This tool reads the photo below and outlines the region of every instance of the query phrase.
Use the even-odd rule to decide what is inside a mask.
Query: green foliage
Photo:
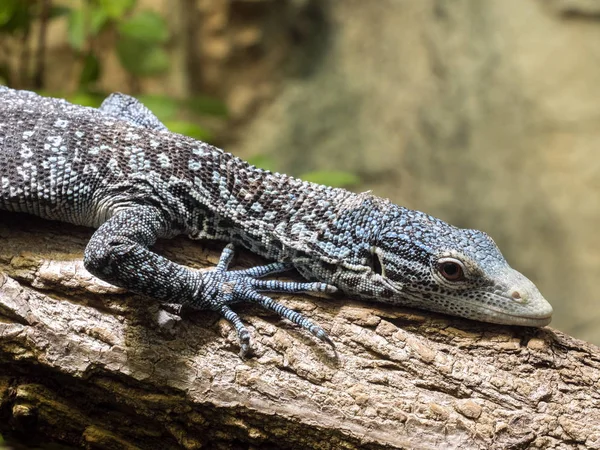
[[[112,30],[119,36],[115,41],[115,49],[122,67],[134,77],[142,77],[153,76],[165,73],[170,68],[170,59],[165,47],[171,36],[165,20],[158,13],[147,10],[133,11],[137,0],[73,0],[70,6],[52,6],[48,14],[43,13],[43,0],[0,0],[0,40],[2,34],[16,34],[27,36],[31,25],[37,20],[67,20],[67,39],[71,49],[79,55],[82,63],[79,78],[79,89],[88,89],[100,77],[102,70],[100,59],[96,53],[96,49],[102,47],[94,44],[105,32]]]
[[[278,169],[275,161],[272,157],[261,154],[260,154],[249,157],[247,160],[249,163],[257,167],[274,172]]]
[[[351,188],[360,184],[360,178],[356,175],[352,173],[343,171],[311,171],[303,174],[298,177],[304,180],[333,187],[347,188]],[[249,157],[247,160],[249,163],[257,167],[274,172],[278,170],[276,160],[269,155],[259,154]]]
[[[201,140],[206,141],[212,141],[213,135],[206,129],[188,121],[180,120],[178,116],[182,115],[212,113],[212,111],[204,111],[190,107],[195,104],[194,97],[184,100],[178,100],[167,96],[159,95],[141,95],[136,97],[156,115],[159,120],[165,124],[169,130]]]
[[[18,7],[19,0],[4,0],[0,5],[0,26],[4,27],[8,24],[11,19],[15,14]]]
[[[308,181],[333,187],[339,187],[348,188],[360,184],[360,178],[356,175],[352,173],[341,171],[314,171],[302,174],[300,178]]]
[[[140,77],[157,75],[166,72],[169,67],[169,57],[166,51],[160,47],[156,46],[148,46],[143,42],[132,39],[121,39],[117,45],[117,52],[121,65],[130,73]]]
[[[49,11],[43,11],[44,0],[0,0],[0,41],[6,33],[20,38],[24,45],[28,45],[26,39],[38,37],[28,35],[30,27],[37,21],[65,20],[67,24],[67,41],[71,49],[79,57],[78,88],[76,92],[68,96],[67,100],[84,106],[99,107],[106,95],[97,91],[96,84],[103,72],[102,61],[96,51],[106,48],[106,42],[113,42],[116,54],[121,65],[130,75],[131,86],[122,91],[136,91],[136,78],[156,76],[164,73],[170,69],[170,57],[165,47],[171,36],[166,22],[160,14],[149,10],[134,10],[138,0],[71,0],[67,5],[51,6]],[[156,114],[159,119],[173,131],[203,140],[213,139],[211,133],[203,127],[182,119],[191,115],[212,115],[222,117],[228,115],[222,101],[203,96],[178,100],[163,96],[139,96],[140,101]],[[8,64],[0,64],[0,83],[11,85],[11,69]],[[41,73],[32,77],[28,74],[19,74],[20,85],[29,84],[26,77],[42,79]],[[116,33],[117,39],[105,39],[100,46],[98,40]],[[41,92],[38,85],[38,92],[57,97],[57,93]],[[36,66],[20,62],[20,67]],[[33,52],[29,55],[38,55]]]
[[[83,68],[80,73],[79,82],[79,88],[86,91],[89,85],[97,81],[100,75],[100,63],[97,57],[93,53],[89,53],[84,56]]]
[[[9,66],[6,64],[0,64],[0,84],[5,85],[9,84],[8,83],[9,78],[10,70]]]
[[[69,15],[68,22],[68,41],[71,47],[79,51],[82,50],[87,37],[86,35],[85,18],[85,12],[81,9],[76,10],[72,10]]]
[[[137,2],[133,0],[96,0],[89,2],[82,1],[79,7],[70,9],[68,24],[68,39],[72,48],[81,54],[84,62],[80,79],[80,88],[85,87],[99,78],[101,71],[99,60],[93,52],[92,42],[106,29],[115,29],[118,34],[116,50],[120,62],[123,68],[132,75],[141,77],[158,75],[164,73],[169,69],[170,63],[169,57],[164,47],[169,38],[169,31],[165,21],[160,15],[152,11],[143,10],[135,13],[130,12]]]
[[[198,114],[210,115],[218,117],[226,117],[228,114],[225,104],[221,101],[212,97],[199,95],[197,96],[191,97],[187,100],[186,105],[189,109],[189,110]]]
[[[164,95],[141,95],[136,97],[147,107],[163,122],[173,120],[176,118],[178,112],[182,106],[180,101]]]
[[[169,37],[169,32],[165,22],[161,16],[154,12],[150,11],[141,11],[141,12],[127,19],[121,21],[118,27],[120,37],[137,41],[141,43],[156,44],[165,43]]]
[[[212,133],[205,128],[201,127],[194,123],[185,121],[175,121],[165,121],[164,123],[170,131],[188,136],[198,140],[207,141],[211,141],[213,137]]]
[[[66,96],[66,100],[72,103],[80,105],[89,107],[98,108],[106,96],[102,94],[97,94],[81,91],[76,92],[76,93]],[[48,93],[50,94],[47,95],[55,97],[58,95]]]
[[[107,16],[114,19],[118,19],[124,17],[127,12],[136,4],[136,0],[98,0],[98,5]]]
[[[54,6],[51,6],[49,17],[52,19],[64,16],[66,16],[70,13],[71,9],[69,7],[57,5],[52,5]]]
[[[0,3],[0,32],[19,33],[28,33],[32,19],[32,15],[29,7],[29,3],[21,0],[2,0]]]
[[[163,45],[169,38],[169,32],[165,22],[161,16],[151,11],[142,11],[134,16],[121,20],[118,26],[119,36],[119,41],[117,45],[117,53],[122,66],[133,75],[142,76],[151,76],[166,72],[170,64],[169,57]]]

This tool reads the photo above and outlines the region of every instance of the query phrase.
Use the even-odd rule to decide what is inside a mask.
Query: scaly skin
[[[298,324],[326,342],[331,342],[323,330],[297,313],[286,308],[259,292],[333,292],[339,289],[350,297],[415,307],[492,323],[543,327],[550,322],[552,309],[531,281],[510,267],[491,238],[481,231],[457,228],[421,212],[406,209],[377,197],[324,186],[259,169],[208,144],[168,131],[148,109],[131,97],[114,93],[97,109],[75,106],[63,100],[40,97],[33,93],[0,87],[0,209],[30,213],[44,218],[98,228],[85,250],[84,262],[89,271],[108,282],[164,301],[218,311],[235,326],[241,341],[243,355],[249,348],[249,334],[230,306],[243,300],[257,303]],[[194,239],[217,239],[239,245],[276,262],[267,266],[232,272],[226,270],[234,252],[228,245],[216,270],[202,273],[167,260],[149,249],[158,238],[167,238],[183,233]],[[310,283],[286,283],[258,278],[295,267]]]

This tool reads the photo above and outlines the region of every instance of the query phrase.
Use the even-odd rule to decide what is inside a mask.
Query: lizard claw
[[[259,266],[243,270],[227,271],[235,252],[232,244],[228,244],[223,251],[219,261],[214,270],[202,274],[201,285],[195,296],[197,306],[203,309],[210,309],[218,311],[236,330],[240,344],[240,355],[243,359],[250,350],[250,334],[240,318],[229,306],[236,303],[247,301],[258,304],[295,323],[335,349],[334,343],[323,329],[299,313],[260,293],[261,292],[310,293],[332,293],[338,291],[335,287],[324,283],[314,282],[303,283],[297,282],[286,282],[278,280],[259,280],[260,277],[289,270],[294,266],[284,263],[273,263],[263,266]]]
[[[226,305],[222,305],[219,309],[219,311],[224,318],[233,325],[236,330],[240,344],[240,351],[239,355],[243,360],[247,355],[247,354],[250,349],[250,335],[247,329],[243,324],[239,316]]]

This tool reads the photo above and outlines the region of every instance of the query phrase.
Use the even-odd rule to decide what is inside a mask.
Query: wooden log
[[[600,448],[600,349],[549,328],[537,329],[491,325],[401,308],[351,301],[342,298],[282,297],[280,301],[322,324],[336,343],[338,355],[299,328],[262,309],[242,304],[238,309],[252,334],[253,357],[240,360],[237,338],[229,325],[212,312],[185,311],[181,320],[162,312],[158,302],[114,288],[90,276],[81,265],[82,252],[93,230],[2,212],[0,219],[0,434],[28,443],[55,441],[87,448],[159,449],[192,448],[421,449]],[[175,261],[198,268],[215,265],[222,244],[205,245],[183,238],[158,243],[157,251]],[[244,267],[261,261],[243,253],[237,263]]]

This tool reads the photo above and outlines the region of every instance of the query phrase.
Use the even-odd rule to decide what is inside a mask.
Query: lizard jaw
[[[480,312],[481,317],[476,316],[472,317],[473,319],[496,324],[520,326],[537,327],[543,327],[551,323],[553,310],[550,304],[544,300],[548,308],[539,311],[538,313],[524,314],[513,314],[497,309],[490,307],[482,307],[479,305]]]

